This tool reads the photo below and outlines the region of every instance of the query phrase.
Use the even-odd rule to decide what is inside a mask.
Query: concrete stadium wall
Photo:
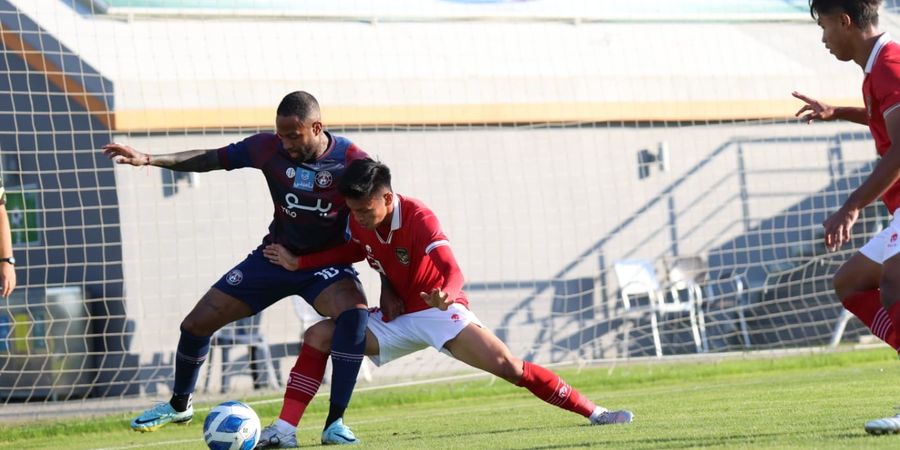
[[[537,318],[508,322],[523,299],[537,292],[535,287],[549,280],[599,276],[611,268],[599,266],[629,256],[655,260],[673,253],[672,227],[683,231],[677,239],[677,254],[707,254],[828,186],[835,179],[829,170],[828,150],[841,133],[860,133],[861,127],[846,124],[818,125],[774,124],[632,128],[606,127],[575,129],[488,129],[343,133],[394,169],[396,191],[425,200],[439,215],[470,285],[473,308],[487,325],[501,332],[515,353],[549,362],[551,348],[536,340],[540,321],[551,314],[552,291],[540,292],[529,308]],[[117,167],[128,313],[138,320],[133,349],[147,362],[153,355],[170,353],[177,342],[177,324],[210,285],[260,242],[273,211],[263,178],[254,169],[209,173],[173,180],[163,170]],[[241,138],[241,135],[117,137],[140,149],[160,153],[190,148],[213,148]],[[297,342],[302,326],[288,300],[263,313],[262,328],[271,343]],[[639,179],[637,153],[642,149],[656,149],[660,142],[667,142],[671,158],[668,172],[652,166],[648,178]],[[842,158],[849,170],[868,164],[874,156],[870,141],[846,142]],[[740,173],[735,150],[743,141],[749,201],[741,201]],[[359,266],[372,304],[377,303],[377,279],[367,267]],[[594,302],[610,301],[617,287],[613,276],[593,294]],[[671,222],[667,191],[685,213]],[[417,366],[447,370],[444,363]],[[780,137],[784,142],[745,142]],[[822,215],[823,211],[802,211],[802,215]],[[379,375],[399,374],[386,367]]]

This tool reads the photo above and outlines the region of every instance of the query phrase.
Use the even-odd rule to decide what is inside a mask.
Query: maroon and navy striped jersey
[[[217,150],[220,163],[225,170],[249,167],[261,170],[266,179],[274,205],[273,219],[263,244],[279,243],[295,254],[300,255],[327,250],[345,244],[344,234],[349,211],[337,189],[337,185],[347,166],[354,160],[369,156],[348,139],[325,132],[329,138],[329,146],[323,155],[314,162],[296,163],[283,148],[280,139],[273,133],[260,133]]]

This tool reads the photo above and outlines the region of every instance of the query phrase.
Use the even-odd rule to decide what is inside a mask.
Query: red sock
[[[896,302],[888,308],[888,315],[892,324],[892,332],[895,332],[900,324],[900,302]],[[896,342],[898,340],[896,334],[894,337],[894,343],[889,342],[896,351],[900,352],[900,345],[895,345],[900,343]]]
[[[570,386],[561,378],[551,371],[543,367],[526,361],[523,366],[523,376],[517,385],[527,389],[539,398],[551,404],[587,417],[591,415],[596,406],[575,389]]]
[[[900,344],[889,314],[882,306],[880,298],[880,291],[876,289],[853,294],[842,301],[844,307],[862,321],[871,331],[876,336],[884,341],[893,348],[900,349]]]
[[[328,357],[328,353],[324,353],[304,343],[299,356],[290,373],[284,396],[284,402],[279,418],[293,425],[297,426],[307,406],[318,390],[324,375]]]

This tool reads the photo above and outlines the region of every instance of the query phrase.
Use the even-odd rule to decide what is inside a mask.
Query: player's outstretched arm
[[[885,118],[888,134],[892,144],[867,178],[848,198],[839,210],[830,216],[823,224],[825,231],[825,246],[831,250],[838,250],[842,244],[849,241],[851,229],[857,218],[860,210],[880,197],[892,186],[900,180],[900,112],[894,111]]]
[[[184,172],[205,172],[222,168],[218,158],[218,151],[214,149],[208,150],[190,150],[164,155],[152,155],[140,152],[129,146],[115,143],[111,143],[103,146],[103,153],[117,164],[128,164],[134,166],[142,166],[149,165]]]
[[[823,121],[844,120],[865,125],[868,125],[868,118],[864,108],[856,107],[835,107],[795,91],[793,91],[792,96],[803,101],[806,104],[794,115],[809,123],[816,121]]]

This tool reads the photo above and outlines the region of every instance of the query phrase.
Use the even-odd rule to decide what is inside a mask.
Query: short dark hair
[[[283,98],[277,109],[277,115],[284,117],[296,116],[302,121],[307,119],[314,115],[318,117],[320,113],[318,102],[314,96],[304,91],[296,91],[288,94]]]
[[[823,14],[844,13],[848,15],[853,23],[860,29],[878,25],[878,10],[883,0],[809,0],[810,12],[813,19],[818,20],[818,17]]]
[[[391,176],[390,169],[384,164],[369,158],[364,158],[352,162],[345,171],[338,185],[338,191],[346,198],[357,200],[369,198],[383,188],[391,189]]]

